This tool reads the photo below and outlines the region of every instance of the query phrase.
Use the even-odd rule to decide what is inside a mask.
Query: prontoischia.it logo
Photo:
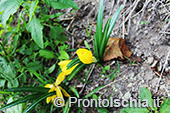
[[[82,105],[84,107],[122,107],[120,106],[125,107],[149,107],[149,104],[147,99],[142,99],[144,100],[138,99],[133,99],[131,96],[129,100],[127,99],[116,99],[112,98],[108,99],[100,99],[102,98],[94,99],[79,99],[75,97],[69,97],[69,107],[71,107],[71,104],[77,104],[78,108],[79,107]],[[63,107],[65,103],[64,99],[60,97],[56,97],[54,101],[54,105],[57,107]],[[159,102],[159,97],[153,99],[153,106],[151,107],[160,107]],[[59,102],[62,101],[62,104]]]

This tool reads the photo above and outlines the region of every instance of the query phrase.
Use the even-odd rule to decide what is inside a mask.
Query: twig
[[[160,39],[166,31],[170,25],[170,20],[167,25],[164,29],[162,33],[157,40],[157,41],[160,40]]]
[[[161,79],[162,79],[162,76],[165,68],[168,63],[168,59],[170,55],[170,48],[166,58],[163,68],[161,72],[161,75],[160,76],[157,84],[155,93],[157,93]]]
[[[96,64],[93,64],[91,69],[88,75],[87,80],[88,80],[94,69],[95,65]],[[83,91],[86,85],[86,84],[85,82],[82,88],[79,92],[80,95]]]

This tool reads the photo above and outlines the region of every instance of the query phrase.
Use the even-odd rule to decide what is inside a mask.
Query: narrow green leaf
[[[103,22],[103,12],[104,8],[103,7],[104,1],[102,0],[100,0],[99,9],[98,11],[97,22],[96,30],[96,34],[95,38],[96,38],[94,43],[97,43],[94,45],[98,47],[95,48],[99,48],[100,46],[100,44],[102,40],[102,36]],[[97,51],[98,53],[99,55],[99,51]],[[98,56],[99,58],[100,60],[100,56]]]
[[[95,89],[84,97],[85,98],[87,98],[91,96],[95,93],[101,88],[105,86],[106,85],[101,85],[103,86],[99,86],[99,87]]]
[[[51,6],[55,9],[63,9],[71,7],[75,9],[79,9],[78,5],[71,0],[49,0]],[[46,1],[47,1],[48,0],[46,0]]]
[[[47,71],[47,73],[51,73],[55,70],[56,64],[53,64]]]
[[[63,112],[64,113],[69,113],[70,108],[69,105],[69,99],[67,99]]]
[[[46,82],[41,78],[43,78],[42,75],[38,74],[37,72],[30,69],[27,70],[29,71],[35,75],[40,82],[41,80],[41,84],[42,82],[45,86]]]
[[[23,0],[1,0],[0,5],[0,11],[4,11],[2,15],[2,21],[4,28],[6,24],[6,22],[9,18],[11,14],[12,16],[17,10],[21,4],[22,4]]]
[[[76,64],[79,62],[79,58],[77,57],[73,59],[67,66],[68,67],[67,70],[71,68]]]
[[[91,51],[90,47],[86,40],[85,39],[84,43],[87,48]]]
[[[76,67],[68,77],[68,79],[69,81],[73,79],[73,78],[80,70],[86,66],[86,64],[81,63],[77,66]]]
[[[77,97],[78,99],[80,97],[78,92],[76,88],[73,86],[72,85],[70,89]]]
[[[39,1],[33,1],[29,10],[29,22],[30,22],[32,18],[36,8]]]
[[[40,96],[42,94],[35,93],[37,94],[31,94],[21,98],[10,103],[0,108],[0,112],[1,111],[5,109],[9,108],[18,104],[23,103],[30,100],[32,101],[33,100]]]
[[[170,109],[170,98],[168,99],[162,104],[161,105],[160,109],[160,113],[169,113]]]
[[[106,42],[107,42],[109,38],[115,24],[118,17],[120,13],[122,8],[123,8],[122,4],[114,14],[112,17],[109,28],[107,34],[107,38]]]
[[[101,42],[100,51],[99,50],[101,58],[103,59],[103,57],[107,43],[106,40],[107,42],[107,33],[110,26],[110,23],[111,19],[110,17],[107,21],[106,25],[105,26],[103,34],[103,38]]]
[[[35,104],[36,106],[39,102],[48,97],[56,94],[56,92],[53,92],[49,93],[43,94],[36,99],[35,99],[33,103],[25,109],[23,113],[27,113],[28,112],[34,107],[35,107]]]
[[[13,88],[5,89],[6,92],[33,92],[46,93],[49,91],[49,88],[41,87],[17,87]]]
[[[32,37],[35,42],[40,48],[44,48],[43,37],[43,31],[42,33],[43,26],[41,25],[39,20],[34,17],[35,18],[31,18],[33,19],[27,24],[27,28],[25,28],[29,31],[27,32],[30,32]]]

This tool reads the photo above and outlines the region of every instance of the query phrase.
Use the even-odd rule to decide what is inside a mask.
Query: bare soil
[[[170,47],[170,27],[169,29],[170,21],[170,2],[165,0],[166,1],[158,0],[124,0],[105,0],[104,7],[105,5],[104,16],[104,25],[109,17],[111,17],[120,5],[125,5],[119,17],[111,35],[111,37],[115,37],[124,38],[126,42],[130,49],[133,53],[131,60],[137,60],[132,66],[129,61],[119,61],[120,65],[120,74],[117,74],[114,80],[112,81],[107,77],[103,77],[108,75],[113,71],[109,71],[104,74],[101,74],[102,71],[101,66],[95,65],[89,79],[89,83],[85,87],[80,96],[83,96],[89,93],[99,86],[104,85],[108,86],[99,90],[96,94],[98,95],[102,95],[102,98],[108,98],[112,95],[113,98],[124,99],[128,99],[132,97],[137,99],[139,97],[140,87],[144,87],[148,88],[151,92],[153,96],[162,98],[160,97],[170,98],[170,73],[169,62],[170,58],[170,53],[168,54]],[[92,39],[88,38],[84,25],[90,30],[92,23],[96,23],[96,19],[98,8],[99,0],[73,0],[78,4],[80,8],[77,12],[73,13],[68,12],[72,9],[62,10],[67,13],[59,19],[67,26],[66,32],[70,35],[68,35],[68,43],[71,48],[79,48],[81,47],[86,48],[83,41],[86,40],[90,45],[92,49],[93,45]],[[75,79],[69,84],[76,87],[79,91],[83,88],[83,83],[77,79]],[[117,66],[117,60],[119,59],[115,59],[104,63],[102,66],[110,65],[111,69],[109,70],[114,70]],[[86,74],[89,67],[86,67],[83,71],[77,74],[78,78],[84,79]],[[83,111],[87,113],[90,112],[97,112],[96,108],[83,108]],[[116,113],[122,108],[108,108],[109,111]],[[96,30],[94,24],[91,35],[93,36]],[[164,70],[164,64],[168,64]],[[115,89],[114,95],[112,94]]]

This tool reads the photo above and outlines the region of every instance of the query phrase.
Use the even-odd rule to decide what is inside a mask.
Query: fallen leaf
[[[104,61],[107,61],[115,58],[119,58],[122,60],[126,59],[124,57],[124,56],[129,57],[130,57],[132,53],[128,47],[125,43],[125,39],[119,38],[109,38],[105,51],[104,56]]]

